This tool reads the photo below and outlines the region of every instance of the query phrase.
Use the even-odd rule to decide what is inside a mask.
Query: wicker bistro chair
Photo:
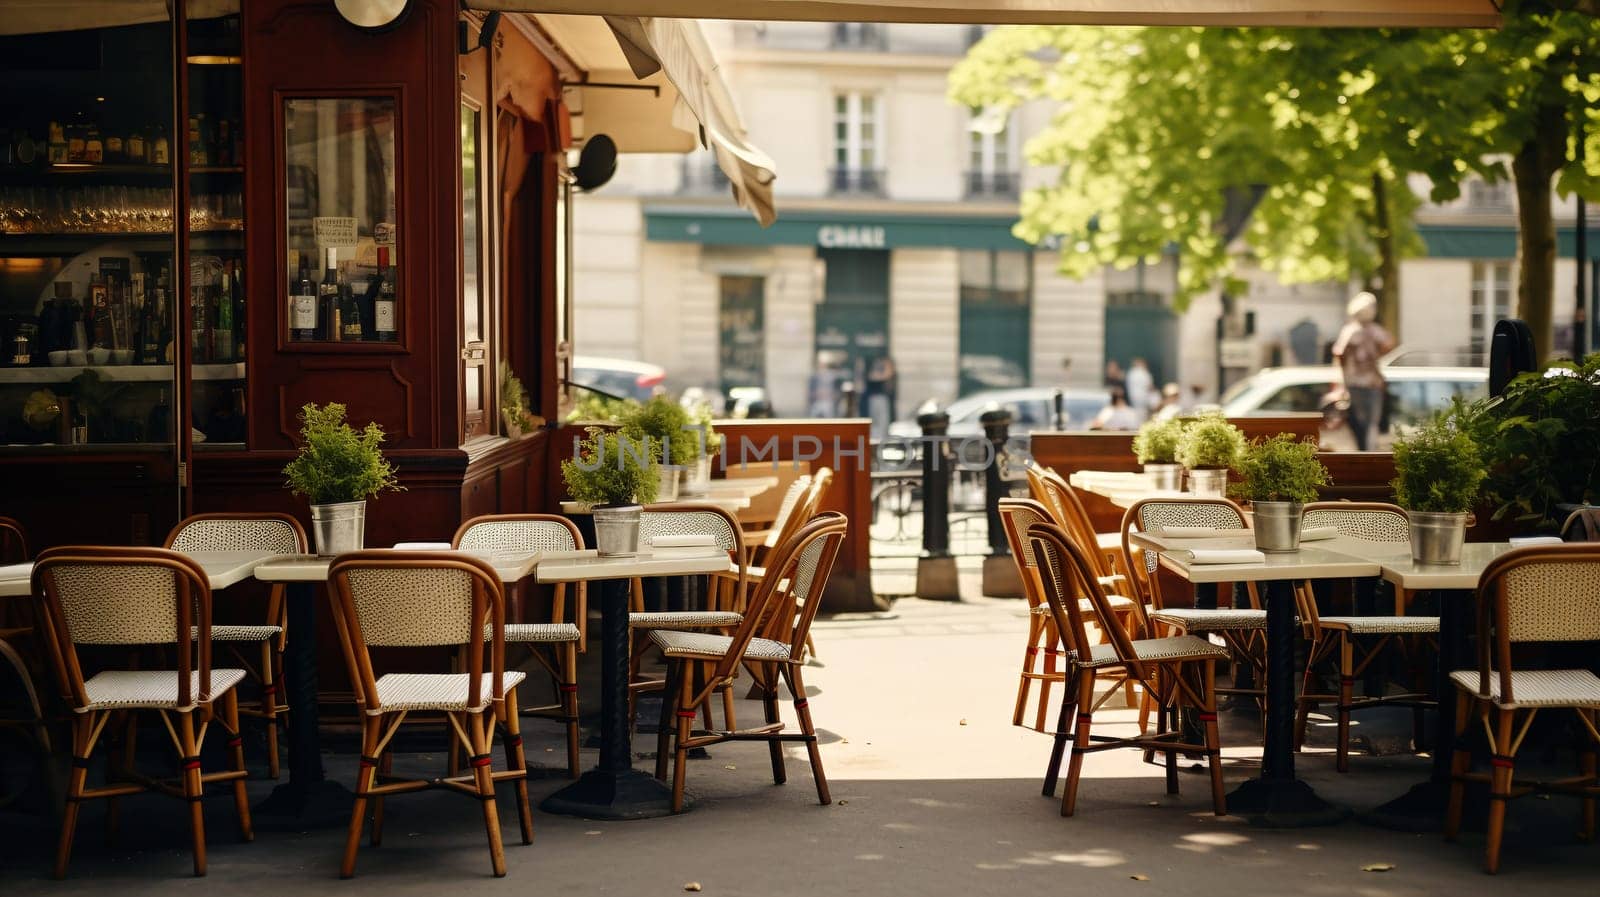
[[[271,588],[263,624],[217,624],[212,627],[212,642],[223,644],[259,689],[259,700],[240,703],[240,714],[265,720],[268,772],[275,780],[280,772],[278,728],[290,709],[280,689],[287,624],[284,583],[274,583]],[[165,548],[182,552],[255,550],[292,554],[307,553],[307,537],[299,522],[290,515],[273,513],[215,513],[195,515],[180,522],[167,537]],[[254,659],[246,655],[254,651]]]
[[[848,527],[843,515],[830,513],[814,518],[774,551],[771,574],[755,589],[743,621],[731,635],[661,630],[652,631],[651,638],[669,661],[667,692],[658,737],[656,776],[665,781],[668,749],[674,749],[672,811],[682,811],[689,750],[729,740],[760,740],[768,743],[775,785],[786,781],[782,750],[784,741],[806,744],[820,804],[831,803],[801,670],[806,660],[805,638],[820,605],[819,600]],[[763,703],[765,723],[756,728],[695,733],[691,727],[712,690],[732,679],[741,665],[752,673]],[[784,734],[777,701],[780,678],[793,697],[800,732]]]
[[[1082,501],[1068,481],[1053,470],[1030,464],[1027,471],[1030,493],[1035,500],[1050,510],[1055,522],[1082,544],[1094,545],[1096,549],[1091,558],[1102,587],[1124,589],[1121,580],[1133,570],[1125,561],[1119,533],[1097,533]]]
[[[1022,726],[1033,681],[1039,682],[1040,690],[1033,730],[1046,732],[1051,686],[1065,681],[1065,673],[1057,663],[1064,654],[1060,647],[1061,639],[1048,605],[1032,545],[1025,534],[1033,524],[1054,522],[1044,506],[1033,500],[1001,498],[999,502],[1000,519],[1013,557],[1017,565],[1029,611],[1028,637],[1021,668],[1012,724]],[[1142,609],[1136,601],[1119,595],[1107,595],[1107,601],[1129,631],[1143,632]],[[1135,706],[1132,685],[1120,671],[1108,668],[1106,676],[1124,684],[1128,706]],[[1079,598],[1080,610],[1092,614],[1090,599]],[[1115,692],[1113,688],[1100,699],[1101,704]]]
[[[1056,732],[1042,793],[1053,796],[1063,754],[1069,740],[1073,745],[1062,802],[1061,815],[1074,815],[1084,754],[1122,746],[1166,754],[1167,793],[1178,793],[1176,761],[1178,753],[1204,753],[1208,758],[1214,813],[1226,815],[1216,708],[1215,667],[1229,656],[1226,651],[1195,635],[1133,640],[1121,626],[1093,572],[1090,554],[1095,548],[1076,544],[1064,529],[1051,523],[1036,523],[1026,531],[1041,570],[1047,604],[1069,650],[1067,678]],[[1093,734],[1094,677],[1101,668],[1116,668],[1141,685],[1162,709],[1155,732],[1131,737],[1110,737]],[[1176,721],[1181,708],[1193,708],[1204,731],[1204,744],[1185,743]],[[1109,635],[1109,644],[1088,645],[1086,624],[1092,620]],[[1086,594],[1092,612],[1086,612],[1075,597]]]
[[[1446,838],[1453,840],[1460,830],[1466,781],[1489,783],[1489,800],[1485,860],[1486,872],[1495,873],[1499,867],[1507,800],[1533,792],[1574,794],[1581,798],[1580,838],[1594,838],[1600,786],[1595,759],[1600,742],[1600,679],[1589,669],[1532,670],[1515,668],[1514,646],[1529,643],[1600,641],[1600,544],[1580,543],[1560,546],[1540,546],[1511,551],[1492,562],[1481,575],[1478,594],[1478,669],[1451,672],[1457,690],[1456,741],[1452,761],[1452,783],[1445,828]],[[1564,780],[1536,783],[1515,779],[1515,757],[1540,710],[1573,710],[1580,728],[1579,775]],[[1471,748],[1466,732],[1479,720],[1492,750],[1490,773],[1471,772]]]
[[[506,644],[524,646],[534,661],[548,673],[557,693],[557,704],[520,707],[520,714],[559,721],[565,726],[568,775],[578,778],[580,758],[578,655],[584,649],[585,583],[576,584],[575,622],[563,622],[566,584],[557,584],[554,588],[551,622],[530,623],[508,622],[503,626]],[[574,523],[563,516],[539,514],[484,515],[462,523],[451,543],[457,550],[514,553],[581,550],[585,544]],[[454,772],[458,744],[452,741],[450,768]]]
[[[811,487],[812,474],[802,474],[788,484],[771,524],[763,530],[748,530],[744,532],[744,542],[749,559],[753,564],[763,552],[769,552],[780,544],[786,528],[792,529],[791,523],[797,505]]]
[[[525,674],[504,668],[505,625],[503,592],[497,575],[487,563],[474,557],[427,552],[381,550],[356,552],[336,557],[328,576],[334,587],[334,614],[361,716],[364,741],[340,877],[351,878],[369,802],[373,810],[371,844],[381,844],[384,800],[389,795],[440,786],[480,800],[495,877],[505,876],[504,854],[495,799],[495,783],[508,780],[514,782],[523,844],[532,843],[532,824],[515,691]],[[391,775],[390,742],[409,713],[443,713],[453,737],[468,752],[471,773],[437,779],[403,779]],[[371,655],[372,647],[424,647],[459,647],[460,671],[449,673],[377,673]],[[491,770],[491,751],[496,722],[502,723],[508,770]]]
[[[205,875],[207,863],[202,797],[206,783],[231,781],[242,839],[253,840],[235,686],[246,677],[242,669],[212,669],[211,595],[206,574],[197,563],[177,552],[150,548],[65,547],[45,551],[37,561],[32,578],[40,638],[65,703],[72,709],[73,758],[54,868],[57,879],[66,874],[80,807],[85,799],[110,798],[113,824],[118,797],[152,790],[185,798],[189,805],[194,874]],[[182,773],[178,782],[156,780],[133,770],[130,750],[121,764],[109,762],[108,784],[92,789],[86,785],[89,762],[104,730],[116,716],[127,719],[130,730],[135,711],[150,711],[161,717],[179,760]],[[85,680],[80,646],[172,646],[177,669],[159,670],[104,669]],[[201,771],[201,747],[213,719],[227,732],[232,769],[208,773]]]
[[[20,522],[8,517],[0,516],[0,565],[27,561],[31,556],[25,531]],[[32,631],[26,600],[8,601],[0,598],[0,640],[26,635]]]
[[[1336,767],[1339,772],[1349,771],[1350,712],[1391,703],[1413,707],[1414,743],[1419,751],[1425,743],[1423,710],[1436,704],[1428,698],[1425,672],[1417,661],[1416,639],[1439,634],[1438,616],[1369,615],[1321,616],[1309,582],[1296,586],[1296,602],[1303,632],[1309,644],[1295,730],[1295,748],[1302,747],[1311,710],[1321,703],[1333,702],[1336,707],[1337,733]],[[1302,527],[1333,526],[1344,536],[1375,542],[1409,544],[1409,529],[1404,511],[1396,506],[1382,503],[1325,502],[1306,505]],[[1380,664],[1394,648],[1410,654],[1414,688],[1404,693],[1355,696],[1354,683]],[[1317,666],[1331,660],[1337,663],[1338,694],[1318,693]],[[1396,601],[1396,611],[1404,609],[1404,601]]]

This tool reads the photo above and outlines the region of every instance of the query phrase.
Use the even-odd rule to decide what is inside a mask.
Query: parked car
[[[1054,397],[1057,390],[1053,388],[1033,387],[1014,389],[981,391],[953,401],[944,409],[950,418],[949,434],[953,439],[983,435],[980,416],[992,408],[1003,408],[1011,412],[1010,436],[1023,436],[1034,430],[1054,429]],[[1109,402],[1109,395],[1104,389],[1060,389],[1063,396],[1063,429],[1085,429],[1089,423]],[[892,437],[911,438],[920,436],[922,431],[913,417],[891,423],[889,432]]]
[[[590,387],[618,397],[647,401],[662,389],[667,374],[662,366],[636,361],[596,357],[574,356],[572,382],[581,386]]]
[[[1321,443],[1330,449],[1354,450],[1354,440],[1344,421],[1345,396],[1340,368],[1331,365],[1266,368],[1230,387],[1221,398],[1222,411],[1229,417],[1273,416],[1300,413],[1323,415]],[[1484,395],[1487,389],[1487,369],[1470,367],[1414,366],[1390,363],[1382,368],[1389,388],[1384,417],[1379,429],[1378,449],[1387,449],[1394,435],[1423,421],[1448,406],[1454,397],[1470,399]]]

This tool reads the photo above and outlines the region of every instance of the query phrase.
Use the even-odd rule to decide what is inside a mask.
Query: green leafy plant
[[[691,426],[703,429],[704,437],[705,454],[714,455],[720,451],[723,440],[722,434],[716,431],[713,425],[715,415],[709,405],[701,404],[691,414]]]
[[[1227,469],[1236,467],[1247,446],[1243,432],[1219,414],[1200,416],[1184,426],[1176,448],[1176,460],[1190,469]]]
[[[1296,441],[1291,434],[1281,433],[1274,437],[1257,440],[1247,447],[1237,467],[1242,481],[1231,488],[1235,496],[1253,501],[1310,503],[1318,498],[1318,488],[1331,482],[1327,470],[1317,457],[1317,444],[1311,440]]]
[[[1487,475],[1485,464],[1477,443],[1467,428],[1458,425],[1458,417],[1448,412],[1436,416],[1427,423],[1396,439],[1393,448],[1397,476],[1393,483],[1398,503],[1410,511],[1444,513],[1462,513],[1470,511],[1478,501],[1481,487]]]
[[[685,467],[693,465],[701,455],[701,446],[697,431],[688,411],[677,402],[663,396],[656,396],[623,416],[620,421],[624,431],[641,434],[666,447],[671,465]]]
[[[1132,441],[1132,449],[1141,464],[1170,464],[1175,462],[1178,445],[1184,426],[1180,419],[1174,417],[1162,419],[1152,419],[1142,424]]]
[[[640,504],[654,500],[659,482],[657,457],[661,448],[652,439],[636,432],[607,430],[601,427],[589,427],[583,440],[579,442],[574,458],[561,462],[562,477],[573,500],[593,506]]]
[[[567,422],[604,423],[612,423],[617,422],[638,408],[640,403],[633,399],[625,398],[615,398],[585,391],[576,402],[566,418]]]
[[[321,407],[309,403],[302,407],[299,453],[283,470],[292,493],[306,496],[312,504],[329,504],[365,500],[386,490],[401,491],[393,466],[384,458],[380,447],[386,437],[381,427],[371,421],[359,432],[346,422],[346,405],[331,402]]]
[[[1483,492],[1495,519],[1510,518],[1522,523],[1549,526],[1560,524],[1557,503],[1600,503],[1600,418],[1600,353],[1594,353],[1580,364],[1561,362],[1550,365],[1551,374],[1525,373],[1510,382],[1499,399],[1485,398],[1469,404],[1457,403],[1451,414],[1458,428],[1470,433],[1479,445],[1488,473]]]
[[[528,396],[523,383],[515,374],[508,363],[502,361],[499,367],[500,391],[500,407],[501,413],[509,429],[532,430],[543,424],[543,419],[530,413]]]

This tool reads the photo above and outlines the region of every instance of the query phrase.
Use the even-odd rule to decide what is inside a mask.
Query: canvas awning
[[[772,193],[777,167],[769,156],[751,144],[717,59],[694,20],[605,16],[536,15],[536,20],[583,70],[582,79],[567,86],[579,95],[571,105],[576,127],[585,135],[606,131],[623,151],[681,152],[692,148],[696,141],[711,150],[730,183],[737,205],[750,211],[764,227],[777,218]],[[469,0],[474,9],[516,11],[539,5],[541,0]],[[620,80],[661,86],[660,100],[642,92],[616,89]],[[606,37],[603,42],[594,40],[595,28]]]
[[[947,0],[511,0],[499,3],[481,0],[472,5],[530,11],[622,16],[844,22],[911,22],[985,24],[1033,23],[1066,24],[1148,25],[1439,27],[1497,27],[1501,21],[1495,0],[967,0],[958,3]]]
[[[0,0],[0,35],[17,35],[135,25],[169,21],[171,16],[167,0]],[[237,13],[239,9],[239,0],[189,0],[186,7],[188,19],[206,19]]]

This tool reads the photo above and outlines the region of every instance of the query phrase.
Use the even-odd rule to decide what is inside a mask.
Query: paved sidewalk
[[[1594,893],[1600,846],[1575,844],[1576,801],[1525,799],[1513,804],[1503,872],[1497,879],[1480,873],[1481,835],[1448,845],[1437,835],[1396,834],[1351,822],[1327,828],[1273,832],[1211,815],[1204,776],[1183,775],[1181,796],[1165,796],[1161,771],[1127,750],[1088,757],[1077,817],[1065,820],[1038,791],[1049,739],[1008,725],[1025,622],[1020,600],[978,600],[951,605],[908,599],[883,614],[822,621],[815,632],[821,658],[808,677],[835,804],[819,807],[802,751],[791,751],[787,786],[773,787],[762,745],[724,744],[690,768],[693,811],[676,818],[604,824],[535,813],[535,845],[515,844],[515,812],[502,800],[509,876],[493,880],[474,801],[440,792],[390,799],[385,845],[361,852],[357,880],[336,880],[343,831],[260,835],[253,844],[238,844],[227,797],[207,800],[212,856],[207,880],[190,879],[181,803],[151,796],[126,801],[120,843],[105,846],[101,806],[86,808],[69,881],[46,880],[53,834],[35,821],[0,812],[0,894],[239,894],[243,895],[429,894],[468,886],[474,895],[678,895],[693,881],[708,895],[819,897],[826,895],[1120,894],[1357,895],[1364,897],[1499,894],[1507,888],[1544,895]],[[1318,729],[1299,766],[1324,796],[1359,809],[1377,805],[1426,776],[1426,761],[1408,756],[1357,757],[1349,775],[1333,773],[1327,729]],[[1253,717],[1228,714],[1229,786],[1253,772]],[[1358,717],[1358,732],[1393,751],[1409,731],[1409,713]],[[558,730],[533,721],[529,741],[533,763],[559,763]],[[348,783],[356,770],[354,754],[329,755],[329,772]],[[534,783],[535,800],[564,782],[543,777]],[[405,758],[437,767],[437,754]],[[640,735],[635,749],[653,749],[653,738]],[[1362,871],[1371,864],[1393,864],[1389,872]],[[759,718],[756,705],[745,702],[745,719]]]

